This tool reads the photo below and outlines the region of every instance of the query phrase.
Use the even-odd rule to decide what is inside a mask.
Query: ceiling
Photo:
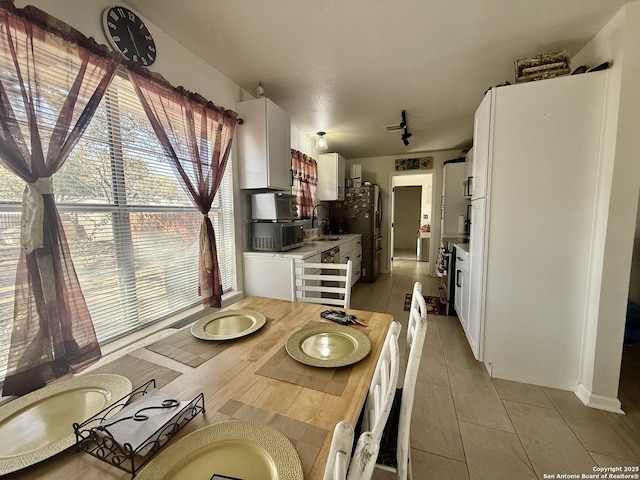
[[[337,151],[347,159],[465,148],[471,145],[474,112],[487,88],[509,81],[514,84],[514,61],[533,55],[567,49],[572,56],[611,19],[628,0],[268,0],[127,0],[134,9],[249,92],[255,94],[257,83],[262,82],[266,95],[290,114],[292,124],[307,135],[326,130],[330,151]],[[385,126],[401,123],[401,110],[406,110],[408,130],[412,135],[406,147],[401,140],[402,131],[388,132]]]

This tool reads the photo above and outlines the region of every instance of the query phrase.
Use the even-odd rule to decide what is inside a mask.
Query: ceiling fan
[[[401,121],[399,124],[389,125],[385,127],[389,133],[390,132],[402,130],[404,134],[400,135],[404,145],[406,146],[410,145],[408,139],[413,135],[408,132],[408,128],[406,120],[406,111],[402,109],[401,116]]]

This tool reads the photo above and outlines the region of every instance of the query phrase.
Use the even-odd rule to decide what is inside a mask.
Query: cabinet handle
[[[458,256],[456,256],[456,259],[460,261],[463,261],[463,258]]]
[[[458,287],[462,287],[462,286],[459,281],[459,277],[460,277],[461,270],[457,270],[456,273],[456,286]]]

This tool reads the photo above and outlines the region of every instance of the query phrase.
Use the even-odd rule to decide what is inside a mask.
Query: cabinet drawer
[[[460,269],[467,273],[471,272],[470,271],[470,258],[468,253],[463,251],[459,249],[455,249],[455,263],[456,269]]]

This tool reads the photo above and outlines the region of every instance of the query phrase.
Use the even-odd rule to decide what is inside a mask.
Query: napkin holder
[[[202,392],[175,412],[176,413],[134,448],[130,443],[120,443],[110,434],[109,429],[100,428],[101,423],[107,422],[120,410],[134,403],[155,390],[155,379],[151,379],[131,392],[80,424],[74,423],[73,427],[76,438],[76,448],[131,474],[133,478],[171,438],[199,413],[205,413],[204,396]]]

